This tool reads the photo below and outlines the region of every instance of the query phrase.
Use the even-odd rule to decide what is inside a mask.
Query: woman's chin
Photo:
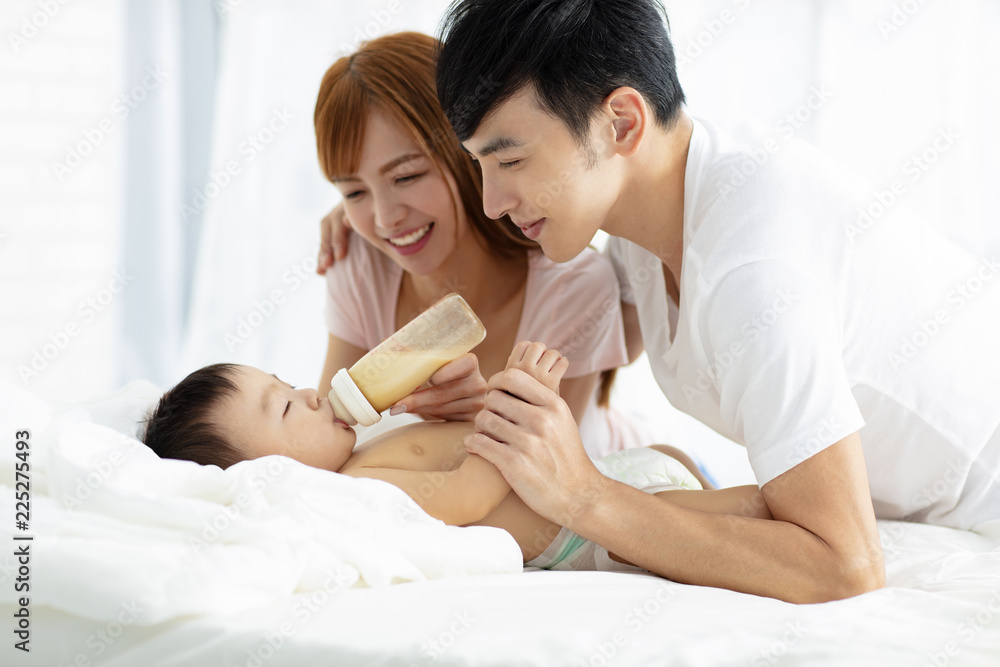
[[[395,263],[407,273],[417,276],[425,277],[433,275],[439,271],[443,262],[436,262],[432,260],[428,254],[425,254],[426,249],[419,254],[410,256],[402,256],[392,252],[390,249],[388,253]]]

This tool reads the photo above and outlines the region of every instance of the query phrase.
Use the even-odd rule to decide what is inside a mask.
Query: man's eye
[[[509,169],[516,165],[520,163],[521,160],[511,160],[513,161],[506,162],[498,161],[498,165],[500,169]]]

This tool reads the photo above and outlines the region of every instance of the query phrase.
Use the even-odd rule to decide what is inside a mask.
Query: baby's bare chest
[[[423,471],[445,471],[457,469],[467,456],[463,443],[465,436],[473,432],[473,424],[466,422],[427,422],[407,425],[378,436],[357,447],[340,472],[347,472],[355,466],[381,467]]]

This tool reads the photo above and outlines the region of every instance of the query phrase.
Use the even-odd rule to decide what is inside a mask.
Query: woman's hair
[[[438,101],[435,78],[438,43],[432,36],[414,32],[404,32],[381,37],[365,43],[352,55],[337,60],[326,72],[321,83],[314,114],[314,121],[319,161],[324,174],[331,181],[337,176],[355,173],[359,169],[368,113],[376,108],[404,128],[424,153],[430,157],[443,178],[446,168],[455,179],[462,207],[478,242],[489,252],[504,258],[523,257],[528,250],[539,249],[538,244],[524,237],[508,219],[492,220],[485,215],[482,204],[482,177],[479,164],[465,152]],[[602,373],[598,404],[606,408],[615,374],[614,369]],[[459,202],[452,201],[457,216]]]
[[[238,391],[235,376],[238,365],[223,363],[207,366],[192,373],[163,395],[146,420],[143,442],[162,458],[189,460],[204,465],[216,465],[224,469],[246,458],[237,446],[213,420],[212,416],[223,402]]]
[[[610,394],[617,374],[618,368],[612,368],[601,372],[599,380],[599,387],[597,405],[603,408],[608,408],[610,404]]]
[[[438,101],[435,87],[436,39],[427,35],[414,32],[404,32],[381,37],[363,44],[355,53],[337,60],[326,72],[321,83],[314,114],[314,121],[319,161],[325,176],[332,181],[335,176],[355,173],[360,165],[367,118],[371,109],[377,109],[402,127],[433,162],[443,178],[445,168],[454,177],[463,209],[478,242],[489,252],[504,258],[523,256],[527,250],[539,248],[537,244],[521,235],[507,219],[496,221],[485,216],[482,205],[482,178],[479,165],[464,151]],[[459,202],[452,201],[457,217]]]

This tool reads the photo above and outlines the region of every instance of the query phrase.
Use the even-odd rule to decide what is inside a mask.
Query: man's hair
[[[166,392],[146,420],[143,442],[162,458],[189,460],[204,465],[216,465],[224,469],[246,458],[237,446],[212,419],[213,414],[225,400],[237,393],[238,387],[234,379],[238,365],[223,363],[204,367],[190,374],[174,387]]]
[[[589,122],[605,98],[618,87],[629,86],[637,90],[653,108],[655,123],[666,130],[672,125],[685,99],[677,77],[674,50],[667,31],[665,10],[659,0],[456,0],[449,8],[442,22],[436,79],[439,101],[461,142],[472,136],[484,118],[526,85],[533,84],[543,109],[563,121],[581,146],[588,146]]]

